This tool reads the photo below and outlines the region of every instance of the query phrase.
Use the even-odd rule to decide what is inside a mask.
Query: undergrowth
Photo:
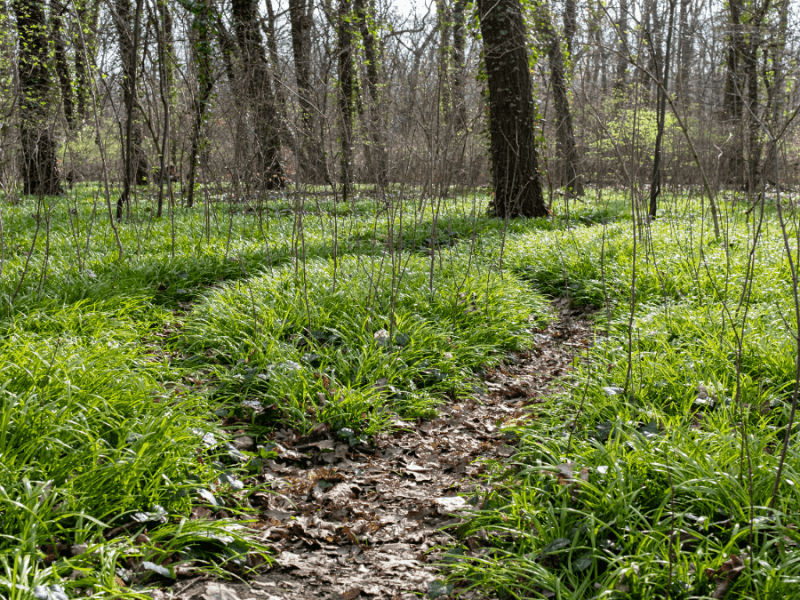
[[[124,252],[121,257],[97,187],[78,187],[65,197],[1,204],[4,240],[0,280],[0,597],[26,599],[58,592],[139,598],[148,588],[202,571],[239,578],[270,556],[245,528],[258,514],[249,503],[248,477],[270,451],[240,452],[229,444],[228,424],[247,429],[260,445],[274,428],[291,427],[302,433],[322,423],[354,443],[368,443],[371,435],[417,417],[432,416],[441,403],[469,391],[474,370],[501,360],[505,351],[527,346],[531,331],[552,317],[547,302],[521,281],[477,260],[470,248],[479,230],[497,230],[503,226],[482,216],[484,199],[476,196],[444,204],[434,218],[432,206],[410,195],[397,203],[406,213],[388,213],[384,203],[366,195],[347,206],[277,194],[259,203],[232,202],[223,194],[192,210],[177,209],[173,220],[153,217],[153,198],[141,193],[122,222],[115,223]]]
[[[246,429],[261,446],[275,429],[288,427],[304,433],[321,424],[355,445],[406,420],[431,417],[442,403],[469,394],[482,369],[533,343],[532,333],[554,317],[547,297],[567,297],[594,320],[599,336],[557,397],[533,424],[513,427],[520,448],[511,461],[494,465],[471,518],[454,529],[460,544],[447,554],[452,583],[509,598],[709,598],[728,584],[727,597],[790,598],[800,574],[797,552],[798,453],[791,443],[773,511],[767,508],[788,418],[796,348],[791,278],[772,208],[768,207],[758,244],[753,251],[754,221],[738,203],[725,205],[722,240],[713,238],[699,201],[680,195],[663,199],[663,216],[651,224],[633,224],[626,195],[604,191],[579,202],[556,203],[553,219],[502,221],[485,217],[486,198],[477,192],[432,204],[412,190],[390,190],[391,204],[360,191],[349,205],[287,193],[254,203],[237,203],[220,194],[193,210],[177,209],[174,220],[153,218],[152,197],[142,195],[118,227],[122,258],[96,188],[82,187],[62,198],[2,205],[5,247],[0,286],[0,597],[32,599],[37,586],[60,586],[71,596],[140,597],[149,588],[198,571],[241,577],[270,556],[248,535],[250,475],[269,451],[239,452],[228,443],[232,431]]]
[[[511,462],[496,464],[475,514],[456,531],[461,543],[448,567],[460,587],[495,591],[501,598],[793,598],[800,573],[796,516],[800,507],[800,457],[795,439],[790,444],[773,509],[769,508],[795,384],[796,334],[790,272],[775,215],[768,214],[754,250],[754,222],[735,207],[728,207],[725,238],[718,242],[698,219],[670,212],[649,227],[638,230],[635,262],[633,223],[518,234],[506,240],[506,260],[512,269],[547,292],[568,294],[574,304],[586,307],[597,324],[598,338],[545,419],[512,428],[521,443]],[[636,269],[634,309],[631,315],[631,284]],[[749,256],[755,258],[751,279],[747,274]]]

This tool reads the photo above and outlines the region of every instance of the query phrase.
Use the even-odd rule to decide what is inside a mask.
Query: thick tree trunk
[[[42,3],[38,0],[13,0],[12,4],[16,17],[18,40],[19,64],[20,108],[21,168],[24,194],[53,195],[62,193],[57,163],[56,143],[52,126],[54,108],[52,100],[53,83],[49,67],[49,37]]]
[[[576,195],[583,195],[584,191],[582,180],[579,170],[579,162],[574,135],[573,122],[570,107],[564,61],[559,38],[555,33],[547,5],[542,5],[537,13],[536,20],[537,26],[546,45],[551,75],[551,84],[556,115],[555,120],[558,152],[561,164],[560,173],[560,184],[566,187],[569,192]]]
[[[280,130],[276,115],[275,99],[273,94],[271,78],[258,24],[257,4],[251,0],[232,0],[232,12],[235,32],[242,58],[246,92],[254,117],[253,127],[255,131],[257,151],[255,165],[260,185],[265,189],[279,189],[285,187],[285,179],[280,160]]]
[[[381,107],[379,91],[379,59],[376,39],[371,28],[372,20],[372,14],[365,0],[355,0],[354,7],[363,45],[364,57],[366,64],[366,78],[369,95],[369,105],[368,110],[371,141],[370,155],[371,161],[371,169],[374,183],[382,187],[388,184],[388,163],[381,119]]]
[[[353,179],[352,167],[353,157],[353,143],[352,139],[353,129],[353,101],[354,81],[352,49],[352,34],[350,24],[350,0],[339,0],[337,24],[339,95],[341,125],[340,129],[341,169],[342,198],[346,203],[351,193],[351,187]]]
[[[310,32],[313,23],[311,10],[306,0],[289,0],[289,11],[294,62],[301,121],[300,126],[300,155],[299,160],[303,178],[307,183],[317,184],[325,182],[325,167],[322,146],[315,137],[315,132],[318,110],[311,95],[313,88],[311,74],[311,62],[310,58],[311,46]]]
[[[528,61],[526,35],[519,0],[478,0],[478,10],[484,46],[484,57],[489,89],[489,112],[491,164],[495,195],[491,209],[495,217],[510,218],[519,216],[542,217],[549,214],[544,199],[538,165],[531,76]]]
[[[564,34],[567,50],[571,65],[573,64],[575,57],[573,53],[573,42],[577,26],[577,15],[576,0],[565,0],[563,17],[564,29]]]
[[[66,11],[66,7],[61,0],[50,0],[50,14],[52,37],[54,44],[54,58],[56,73],[60,84],[63,113],[69,130],[74,127],[74,107],[72,83],[67,56],[63,15]]]
[[[730,19],[729,23],[730,31],[726,52],[726,78],[723,102],[723,120],[731,135],[731,139],[722,147],[722,178],[724,182],[741,187],[744,185],[746,171],[744,155],[743,126],[743,107],[742,96],[744,92],[744,79],[741,72],[742,52],[744,44],[741,28],[741,22],[742,0],[729,0],[728,4]]]

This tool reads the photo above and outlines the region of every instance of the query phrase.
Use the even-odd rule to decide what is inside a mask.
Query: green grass
[[[61,585],[70,596],[88,592],[107,597],[138,597],[149,586],[169,581],[179,571],[204,570],[227,576],[243,576],[266,552],[241,526],[258,515],[248,502],[247,478],[258,457],[229,451],[223,420],[248,429],[261,443],[275,426],[307,430],[322,422],[352,441],[365,440],[400,419],[432,416],[440,404],[469,391],[474,369],[500,361],[506,351],[529,345],[531,330],[553,317],[546,300],[520,280],[470,252],[478,231],[502,231],[503,225],[483,217],[484,198],[476,196],[443,203],[437,211],[410,195],[389,215],[383,203],[366,196],[345,207],[323,199],[275,195],[267,203],[247,205],[213,201],[192,210],[177,209],[173,221],[153,218],[152,199],[142,193],[117,229],[124,249],[122,259],[98,189],[84,186],[61,198],[1,205],[5,239],[0,295],[0,598],[28,599],[37,585]],[[201,504],[230,518],[191,520],[192,508]]]
[[[632,222],[548,232],[532,231],[514,235],[506,243],[508,265],[550,294],[567,289],[575,302],[599,310],[593,315],[602,333],[569,382],[568,391],[540,412],[535,423],[514,429],[521,447],[510,464],[496,466],[489,478],[491,486],[476,514],[457,530],[465,554],[449,570],[461,586],[493,590],[504,598],[709,598],[720,585],[732,556],[745,561],[726,598],[793,598],[800,573],[796,516],[800,507],[800,452],[792,439],[773,511],[768,509],[789,414],[797,346],[790,273],[775,215],[769,214],[754,254],[753,284],[746,303],[739,305],[754,228],[733,210],[728,216],[726,238],[718,243],[707,229],[701,242],[700,222],[673,211],[646,230],[634,264]],[[628,379],[628,333],[631,279],[635,263],[637,281],[635,310],[632,323],[632,362]],[[796,251],[796,224],[789,227]],[[737,336],[743,337],[740,362]]]
[[[0,286],[0,597],[29,599],[37,585],[62,585],[71,597],[89,591],[100,596],[131,598],[189,568],[242,577],[265,549],[250,542],[244,524],[257,516],[248,501],[248,474],[257,468],[257,456],[230,451],[227,430],[245,428],[262,444],[276,427],[307,431],[321,422],[354,444],[405,419],[430,417],[441,404],[469,394],[480,370],[532,342],[531,332],[554,317],[546,298],[569,295],[573,305],[588,308],[600,334],[559,396],[539,410],[536,420],[513,431],[521,445],[511,463],[491,467],[479,510],[455,530],[460,548],[451,549],[447,568],[452,581],[506,597],[620,598],[708,598],[732,555],[746,560],[727,597],[790,598],[800,574],[797,558],[799,452],[791,443],[774,511],[767,510],[788,416],[796,350],[791,279],[774,211],[769,206],[753,259],[752,287],[739,305],[752,248],[753,225],[739,204],[725,204],[722,241],[715,240],[697,199],[684,195],[663,197],[663,217],[635,232],[627,196],[605,191],[568,206],[558,202],[553,220],[498,221],[484,217],[487,198],[478,192],[431,204],[412,189],[392,189],[391,206],[361,191],[347,206],[319,196],[272,195],[268,202],[232,205],[216,195],[193,210],[176,209],[173,219],[153,219],[152,198],[142,193],[119,228],[122,259],[98,189],[83,186],[64,198],[1,205],[6,244]],[[202,504],[227,519],[191,520],[192,508]],[[631,282],[635,271],[636,289],[628,370]],[[673,531],[683,531],[680,550]]]

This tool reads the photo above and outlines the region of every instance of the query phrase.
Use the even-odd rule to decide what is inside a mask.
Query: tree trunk
[[[280,64],[275,23],[276,19],[271,0],[266,0],[268,16],[266,23],[262,21],[262,26],[267,39],[267,44],[275,93],[277,116],[276,116],[281,138],[288,147],[296,151],[296,144],[292,133],[288,125],[288,120],[286,108],[287,104],[285,87],[280,72]]]
[[[364,56],[366,63],[366,80],[370,99],[368,112],[370,119],[368,124],[371,137],[371,167],[374,183],[382,187],[386,186],[388,182],[388,163],[386,153],[386,146],[383,137],[379,88],[379,60],[377,48],[377,42],[371,29],[372,17],[371,11],[364,0],[355,0],[354,6],[356,19],[358,23],[364,50]]]
[[[665,53],[663,63],[663,69],[660,62],[656,61],[656,72],[660,79],[660,84],[657,88],[657,131],[654,154],[653,169],[650,190],[649,213],[650,218],[657,217],[658,199],[661,189],[661,177],[662,143],[665,123],[667,90],[669,89],[669,76],[671,65],[671,51],[675,9],[677,0],[669,0],[670,8]]]
[[[43,6],[39,0],[11,0],[16,17],[19,59],[20,112],[21,166],[24,194],[55,195],[62,193],[57,165],[56,142],[53,132],[52,123],[54,109],[52,99],[53,84],[49,67],[49,38]]]
[[[285,187],[285,179],[280,160],[280,130],[276,115],[275,99],[273,94],[271,78],[258,24],[257,3],[250,0],[232,0],[232,13],[235,32],[242,58],[247,98],[254,116],[253,128],[255,132],[257,150],[255,166],[260,185],[266,190],[279,189]]]
[[[340,131],[342,197],[346,203],[350,195],[353,178],[352,167],[353,155],[352,144],[353,122],[353,102],[354,80],[352,50],[352,34],[349,21],[350,15],[350,0],[339,0],[337,26],[339,93],[341,126]]]
[[[560,41],[552,26],[548,5],[541,5],[536,16],[537,27],[546,45],[551,75],[551,84],[556,114],[555,118],[558,152],[562,166],[559,170],[561,178],[560,184],[566,187],[569,192],[581,196],[584,192],[582,180],[579,170],[579,161],[574,136],[573,122],[570,108],[563,54],[561,48]]]
[[[777,137],[780,131],[785,102],[786,76],[784,61],[785,57],[788,31],[788,14],[789,0],[782,0],[780,7],[778,28],[773,42],[770,47],[770,58],[772,69],[771,78],[765,73],[764,82],[772,82],[768,92],[768,105],[770,109],[765,114],[771,114],[771,127],[773,136]],[[770,144],[763,167],[763,172],[766,180],[778,187],[783,177],[777,177],[776,168],[780,168],[780,158],[777,154],[777,142]]]
[[[570,60],[570,64],[572,67],[575,57],[573,51],[573,42],[577,27],[576,4],[576,0],[565,0],[563,17],[564,33],[568,55]]]
[[[91,68],[95,59],[95,42],[99,8],[99,0],[75,0],[73,4],[75,8],[75,14],[77,18],[77,31],[74,36],[75,57],[74,57],[76,84],[75,94],[77,103],[77,118],[83,121],[88,117],[89,113],[91,95],[89,86],[93,84],[90,77]]]
[[[722,167],[722,179],[727,183],[742,187],[744,184],[746,171],[745,167],[743,133],[743,104],[742,100],[744,81],[741,71],[741,57],[744,43],[741,28],[741,22],[742,0],[729,0],[728,4],[730,19],[729,23],[730,29],[726,53],[726,72],[725,93],[723,101],[724,123],[729,129],[732,138],[723,146]]]
[[[136,9],[132,19],[130,0],[115,0],[114,20],[118,35],[123,78],[122,84],[123,98],[126,114],[126,122],[124,140],[124,160],[123,191],[118,201],[116,215],[118,220],[122,218],[122,207],[129,204],[131,185],[143,185],[147,182],[148,166],[146,155],[142,146],[143,134],[142,123],[136,115],[137,110],[136,105],[137,91],[136,86],[138,49],[142,7],[142,0],[137,0]]]
[[[172,49],[171,34],[171,16],[165,5],[164,0],[157,1],[157,11],[155,15],[148,4],[148,13],[150,17],[150,22],[155,29],[159,70],[159,91],[163,115],[163,129],[160,142],[158,184],[157,209],[156,216],[160,218],[163,212],[164,184],[167,184],[168,196],[172,198],[171,187],[174,163],[168,165],[168,156],[174,153],[172,146],[173,133],[171,124],[172,106],[172,85],[171,60],[170,53]]]
[[[303,178],[309,183],[316,184],[325,182],[325,167],[322,146],[315,138],[314,134],[318,111],[311,96],[313,88],[311,76],[311,62],[310,58],[311,44],[310,32],[313,23],[311,10],[307,6],[307,0],[289,0],[289,12],[296,81],[301,120],[300,127],[300,154],[299,161]]]
[[[67,124],[67,128],[71,130],[74,126],[74,109],[72,79],[67,58],[65,34],[63,23],[63,15],[66,11],[66,7],[61,0],[50,0],[50,6],[51,28],[54,45],[54,63],[61,90],[63,113]]]
[[[692,0],[681,0],[680,15],[680,35],[678,55],[679,65],[678,63],[676,88],[678,97],[684,104],[688,103],[689,97],[689,81],[690,71],[694,53],[694,46],[693,31],[690,30],[689,15],[689,7]]]
[[[163,69],[168,93],[169,109],[171,115],[177,114],[177,97],[175,83],[175,69],[174,65],[175,57],[173,25],[173,17],[167,0],[158,0],[157,3],[159,15],[162,23],[162,30],[164,53]],[[178,164],[177,155],[178,141],[177,137],[178,127],[171,127],[170,152],[169,161],[174,165]]]
[[[192,13],[191,35],[192,39],[191,47],[196,68],[196,75],[198,88],[193,105],[193,118],[190,148],[187,198],[186,203],[189,208],[193,208],[198,156],[205,145],[202,132],[206,117],[207,110],[214,84],[212,65],[214,56],[210,36],[214,26],[214,18],[211,5],[211,0],[202,0],[193,2],[185,0],[182,3],[186,9]]]
[[[454,104],[454,114],[453,119],[456,131],[461,132],[466,132],[468,119],[466,108],[466,66],[465,62],[466,46],[466,0],[455,0],[453,10],[453,26],[452,35],[453,39],[452,64],[452,85]]]
[[[493,214],[501,218],[524,217],[543,217],[549,214],[543,197],[541,180],[538,168],[531,75],[528,61],[526,35],[519,0],[478,0],[478,10],[484,46],[484,57],[489,89],[489,119],[491,164],[495,195],[491,208]]]
[[[438,74],[440,95],[439,100],[439,104],[440,114],[445,121],[449,119],[452,111],[451,101],[450,78],[451,69],[450,66],[450,60],[452,48],[451,43],[451,18],[448,0],[437,0],[437,13],[439,37],[438,60]]]
[[[620,101],[624,99],[624,92],[626,84],[626,79],[629,49],[627,42],[628,28],[628,0],[619,0],[619,11],[617,27],[617,60],[615,77],[613,86],[616,98]]]

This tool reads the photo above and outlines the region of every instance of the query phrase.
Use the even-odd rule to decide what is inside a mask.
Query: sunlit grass
[[[773,511],[768,509],[791,403],[797,347],[790,272],[774,215],[767,214],[761,238],[753,245],[753,220],[731,213],[725,238],[719,243],[699,220],[673,213],[638,231],[636,263],[632,222],[546,232],[532,231],[512,235],[505,241],[507,265],[548,293],[570,295],[574,304],[590,307],[601,332],[610,332],[598,338],[564,393],[534,423],[516,428],[521,448],[509,464],[498,466],[490,477],[492,491],[482,498],[482,510],[457,530],[466,555],[450,567],[454,580],[510,598],[708,598],[719,591],[733,568],[727,598],[793,598],[799,575],[796,525],[800,455],[791,443]],[[755,259],[752,282],[743,295],[750,253]],[[635,309],[631,319],[631,286],[636,269]]]

